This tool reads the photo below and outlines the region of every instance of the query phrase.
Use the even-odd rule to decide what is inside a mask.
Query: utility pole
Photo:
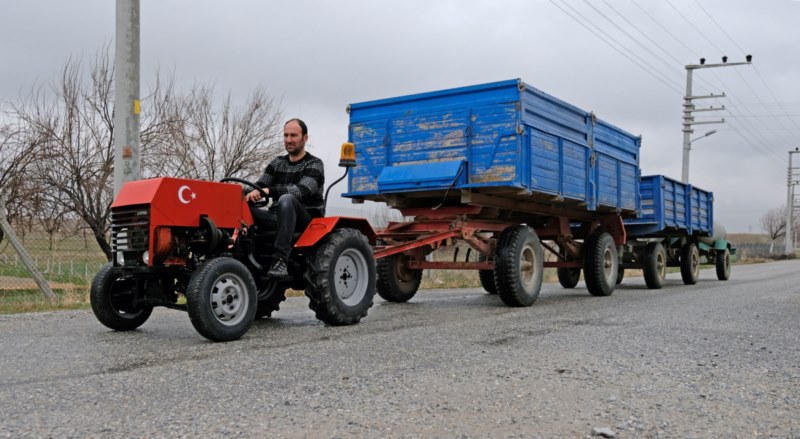
[[[692,79],[693,71],[697,69],[717,67],[726,67],[751,64],[752,59],[752,55],[746,55],[746,62],[741,62],[727,63],[727,56],[722,56],[722,63],[714,64],[705,64],[705,58],[700,58],[700,64],[686,65],[685,67],[687,71],[686,94],[684,98],[683,111],[683,151],[682,174],[682,182],[688,185],[689,175],[689,158],[692,140],[690,135],[694,132],[692,125],[724,123],[724,119],[712,121],[694,121],[693,112],[725,110],[724,106],[717,108],[711,107],[703,109],[696,109],[693,101],[699,99],[703,99],[725,97],[724,93],[718,95],[692,96]]]
[[[116,31],[115,72],[114,76],[115,88],[114,134],[114,195],[118,194],[124,183],[141,178],[139,114],[141,105],[139,97],[140,89],[139,73],[140,67],[140,27],[139,0],[116,0]]]
[[[794,200],[794,186],[800,181],[800,173],[797,172],[797,169],[793,168],[792,161],[792,155],[795,154],[800,153],[800,148],[797,148],[793,151],[789,151],[789,159],[787,179],[787,195],[786,214],[785,237],[785,254],[788,255],[793,251],[792,228],[793,222]]]

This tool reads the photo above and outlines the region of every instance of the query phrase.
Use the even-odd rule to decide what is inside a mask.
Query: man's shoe
[[[286,279],[290,277],[287,266],[283,259],[276,259],[273,263],[269,270],[267,274],[268,277],[279,279]]]

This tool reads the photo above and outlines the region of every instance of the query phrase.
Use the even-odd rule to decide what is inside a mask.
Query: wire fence
[[[15,227],[16,233],[26,250],[33,264],[53,290],[87,290],[94,276],[103,265],[107,263],[107,259],[95,241],[93,235],[86,230],[68,234],[61,232],[48,233],[43,230],[34,228],[23,231]],[[7,238],[0,242],[0,292],[9,292],[14,291],[29,292],[38,289],[31,273],[26,265]]]

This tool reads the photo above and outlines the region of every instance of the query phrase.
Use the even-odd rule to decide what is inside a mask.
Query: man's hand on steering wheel
[[[266,191],[255,184],[249,181],[242,179],[231,177],[227,177],[220,180],[222,182],[238,182],[255,189],[249,193],[244,197],[252,207],[263,207],[269,205],[269,200],[268,189]]]

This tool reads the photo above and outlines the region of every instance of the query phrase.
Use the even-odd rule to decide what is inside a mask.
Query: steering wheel
[[[249,203],[254,207],[263,207],[269,205],[269,197],[266,192],[255,184],[249,181],[242,179],[234,177],[225,177],[220,180],[220,182],[235,182],[240,183],[255,189],[261,193],[262,199],[257,201],[250,201]]]

